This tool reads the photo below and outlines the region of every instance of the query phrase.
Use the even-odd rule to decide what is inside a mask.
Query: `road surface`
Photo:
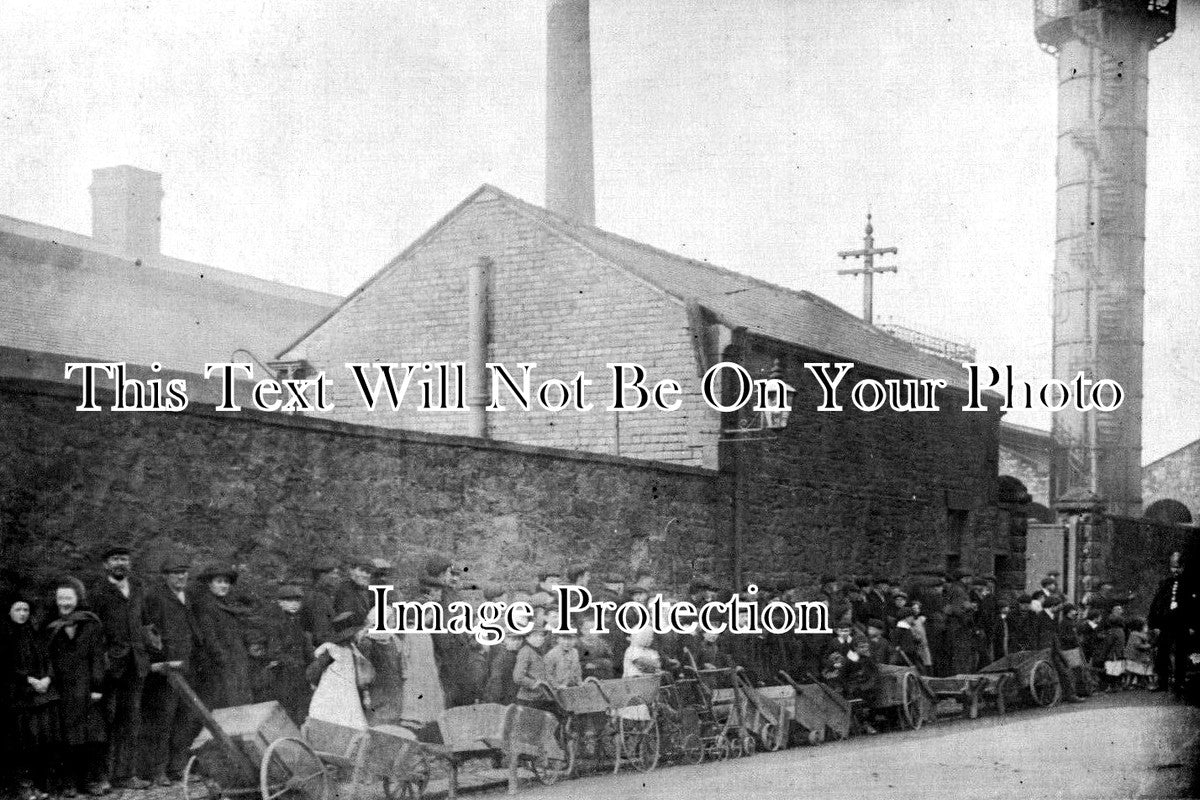
[[[588,777],[549,787],[524,785],[520,796],[532,800],[582,800],[586,798],[654,800],[741,800],[745,798],[845,798],[849,800],[895,800],[899,798],[1039,798],[1187,797],[1200,727],[1200,710],[1142,691],[1098,697],[1050,710],[1021,710],[1002,718],[991,716],[972,721],[943,721],[916,732],[893,732],[719,763],[661,768],[645,775],[629,772]]]

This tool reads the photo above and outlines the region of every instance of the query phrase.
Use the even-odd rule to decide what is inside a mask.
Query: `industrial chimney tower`
[[[591,225],[595,223],[589,8],[589,0],[548,0],[547,27],[546,191],[545,204],[549,210]]]
[[[1082,371],[1091,379],[1114,379],[1126,390],[1123,406],[1110,412],[1059,411],[1053,419],[1054,452],[1051,467],[1051,501],[1084,490],[1103,497],[1110,513],[1134,516],[1141,514],[1141,459],[1144,257],[1148,70],[1149,51],[1170,37],[1175,27],[1176,0],[1035,0],[1036,36],[1043,49],[1058,56],[1057,230],[1054,281],[1053,375],[1066,382]]]

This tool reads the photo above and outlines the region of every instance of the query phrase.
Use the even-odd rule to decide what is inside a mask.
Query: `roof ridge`
[[[548,217],[548,222],[567,228],[563,233],[575,239],[571,229],[576,228],[597,233],[603,237],[685,265],[706,269],[711,272],[754,284],[760,287],[790,295],[818,305],[829,311],[836,313],[862,330],[883,336],[912,351],[916,356],[954,363],[958,362],[925,352],[911,343],[899,338],[851,313],[823,297],[806,290],[794,289],[767,281],[708,261],[688,257],[591,225],[574,220],[520,198],[489,184],[484,184],[486,188],[493,190],[504,200],[515,203],[536,214]],[[692,299],[671,291],[669,287],[659,287],[670,294],[682,300]]]

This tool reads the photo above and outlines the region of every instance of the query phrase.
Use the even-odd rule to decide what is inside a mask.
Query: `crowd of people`
[[[281,580],[267,599],[239,589],[239,571],[229,564],[211,563],[194,568],[182,550],[164,554],[160,574],[144,583],[135,576],[129,548],[113,546],[101,554],[102,577],[89,587],[72,576],[57,581],[48,599],[15,592],[3,602],[7,612],[2,643],[5,785],[26,800],[172,785],[180,779],[201,720],[172,687],[169,672],[179,672],[210,709],[274,700],[300,725],[321,698],[312,697],[327,670],[350,669],[369,720],[404,725],[423,738],[436,737],[436,720],[444,708],[481,702],[518,703],[553,709],[551,689],[597,679],[738,665],[753,685],[778,684],[781,670],[800,681],[820,679],[852,698],[870,694],[881,664],[909,665],[935,677],[969,673],[1009,654],[1027,650],[1080,651],[1097,686],[1113,691],[1139,685],[1154,689],[1181,688],[1185,629],[1196,616],[1196,593],[1183,577],[1178,553],[1150,605],[1150,622],[1125,616],[1127,598],[1105,584],[1075,605],[1066,599],[1053,573],[1031,594],[998,593],[994,576],[926,571],[905,578],[823,575],[818,587],[763,581],[747,600],[822,601],[829,607],[832,634],[621,633],[615,624],[598,631],[589,613],[575,619],[576,632],[555,632],[557,586],[587,586],[594,599],[645,603],[654,595],[698,605],[729,597],[732,590],[700,577],[677,595],[660,588],[650,571],[596,574],[583,563],[560,571],[543,570],[530,586],[468,585],[448,559],[436,555],[425,560],[406,599],[447,604],[459,600],[525,601],[534,609],[533,630],[485,647],[468,634],[374,631],[373,584],[394,584],[393,565],[379,558],[316,559],[301,580]],[[1076,685],[1076,672],[1057,659],[1068,700],[1097,687]]]

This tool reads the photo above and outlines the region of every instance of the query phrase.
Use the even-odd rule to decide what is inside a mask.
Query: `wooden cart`
[[[880,678],[872,697],[868,698],[868,706],[874,712],[883,712],[890,715],[893,721],[901,728],[918,729],[926,722],[936,719],[936,697],[922,681],[918,671],[912,666],[879,665]]]
[[[779,674],[795,692],[792,720],[799,738],[811,745],[821,744],[829,737],[844,739],[848,737],[852,726],[851,704],[842,695],[823,683],[809,676],[810,682],[801,684],[797,682],[786,672],[780,670]]]
[[[1007,671],[985,674],[963,674],[944,678],[923,676],[921,679],[929,691],[939,700],[950,699],[960,704],[966,717],[970,719],[976,719],[984,705],[991,702],[999,715],[1005,715],[1007,706],[1006,697],[1011,676]]]
[[[537,780],[546,785],[551,785],[570,775],[574,767],[574,743],[570,741],[555,715],[545,711],[520,705],[504,705],[487,703],[446,709],[439,717],[438,726],[449,765],[449,797],[457,797],[459,770],[463,763],[473,759],[489,759],[497,762],[508,761],[508,794],[515,794],[519,781],[518,770],[523,767],[529,769]]]
[[[745,724],[757,740],[757,745],[767,751],[776,751],[787,746],[790,736],[794,704],[795,692],[790,686],[754,687],[739,673],[734,676],[739,708]]]
[[[1011,654],[992,663],[981,670],[981,674],[1009,673],[1012,679],[1004,686],[1008,702],[1031,702],[1035,705],[1045,707],[1053,706],[1061,700],[1062,688],[1057,669],[1054,664],[1054,653],[1048,649],[1037,651],[1022,651]]]
[[[182,784],[184,800],[215,800],[260,795],[263,800],[332,800],[339,777],[348,780],[356,790],[367,779],[379,778],[386,798],[419,798],[428,782],[431,759],[437,754],[415,740],[413,733],[395,726],[357,727],[311,720],[300,730],[276,701],[209,710],[179,672],[170,668],[166,673],[175,691],[200,717],[205,728],[193,743],[191,756],[185,768]]]

